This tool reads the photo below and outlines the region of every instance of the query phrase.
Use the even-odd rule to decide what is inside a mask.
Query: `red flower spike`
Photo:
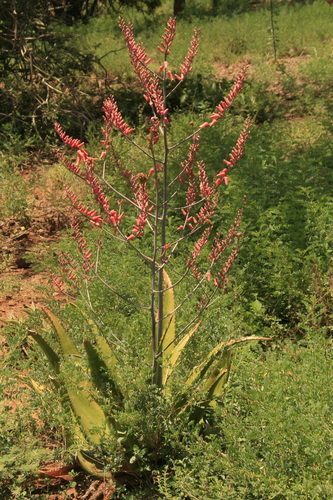
[[[64,143],[75,149],[79,149],[83,147],[84,146],[84,142],[79,141],[78,139],[74,139],[66,134],[58,123],[54,123],[54,128],[57,133]]]
[[[162,90],[160,86],[158,76],[150,71],[147,66],[149,61],[143,46],[138,44],[134,39],[133,28],[131,24],[126,25],[125,21],[120,18],[119,21],[119,25],[126,42],[133,68],[137,76],[145,91],[144,97],[156,110],[157,114],[163,116],[168,112],[164,107],[164,102]]]
[[[164,55],[169,55],[170,51],[170,48],[175,36],[176,30],[176,19],[170,17],[168,21],[167,26],[165,29],[165,32],[162,38],[163,42],[162,40],[161,46],[157,47],[160,52],[166,54]]]
[[[137,236],[142,236],[144,233],[144,229],[146,225],[149,211],[148,207],[149,203],[149,196],[147,186],[147,177],[143,174],[139,174],[133,178],[133,189],[135,196],[135,200],[140,208],[140,212],[133,227],[132,232]]]
[[[104,113],[104,119],[107,125],[111,124],[117,129],[121,131],[124,135],[128,135],[135,130],[135,129],[126,124],[121,115],[118,109],[117,105],[115,101],[114,96],[112,96],[105,100],[103,109]]]
[[[240,135],[237,141],[236,145],[232,150],[231,154],[229,156],[229,160],[223,160],[225,164],[229,167],[234,166],[238,160],[242,157],[245,149],[245,143],[249,135],[250,131],[251,123],[249,119],[245,122],[243,130]]]
[[[175,75],[175,77],[179,80],[183,80],[187,74],[191,71],[192,71],[192,63],[194,58],[197,54],[199,45],[199,38],[200,30],[195,28],[193,37],[192,38],[188,52],[184,62],[181,66],[180,69],[180,77],[179,75]]]
[[[206,228],[202,235],[198,240],[194,247],[193,251],[191,253],[191,257],[188,259],[187,264],[188,267],[192,268],[192,274],[195,278],[199,278],[200,276],[197,269],[196,263],[201,254],[201,251],[203,247],[207,244],[210,234],[212,230],[212,226],[211,226],[207,228]]]
[[[248,66],[247,62],[242,69],[238,77],[229,93],[227,97],[219,103],[216,107],[217,112],[214,112],[209,119],[216,120],[223,117],[226,111],[229,107],[233,101],[242,90]]]

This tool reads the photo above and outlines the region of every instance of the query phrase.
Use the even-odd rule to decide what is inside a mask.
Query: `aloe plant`
[[[54,128],[62,140],[76,154],[76,159],[68,159],[62,151],[58,156],[73,174],[91,188],[96,203],[94,207],[85,206],[69,186],[66,191],[75,211],[71,218],[71,224],[82,262],[77,262],[72,255],[63,253],[59,257],[64,276],[80,290],[90,306],[89,284],[93,281],[130,305],[139,307],[151,319],[150,354],[151,375],[149,385],[164,398],[172,401],[173,413],[200,425],[221,398],[230,373],[232,348],[235,344],[263,337],[248,337],[220,341],[198,365],[193,367],[182,381],[182,390],[172,393],[184,351],[193,336],[199,333],[202,316],[216,299],[219,291],[224,291],[228,281],[227,275],[238,253],[242,210],[238,212],[224,237],[216,232],[213,223],[221,188],[227,186],[229,172],[242,157],[250,126],[248,119],[232,152],[211,178],[203,161],[198,160],[200,137],[217,124],[242,89],[246,71],[246,63],[229,94],[216,107],[215,111],[184,139],[172,143],[168,103],[169,97],[182,83],[191,69],[199,44],[199,30],[195,30],[186,57],[178,72],[171,71],[169,64],[170,49],[176,33],[176,19],[169,20],[159,48],[162,58],[158,70],[151,64],[143,46],[135,41],[132,27],[120,19],[119,25],[125,39],[134,71],[144,91],[144,97],[151,109],[146,146],[132,138],[134,129],[124,121],[113,96],[104,102],[104,120],[102,150],[97,158],[88,153],[83,142],[68,136],[58,123]],[[45,310],[59,343],[60,352],[56,353],[40,334],[33,335],[45,353],[54,372],[53,380],[64,401],[70,404],[73,426],[71,434],[81,466],[90,473],[105,475],[104,466],[94,457],[94,449],[107,450],[110,440],[121,440],[128,462],[132,460],[134,450],[140,449],[141,444],[118,416],[126,407],[127,392],[119,376],[119,363],[116,353],[89,319],[94,341],[83,339],[83,347],[75,346],[69,334],[52,311]],[[144,263],[143,270],[150,273],[150,289],[138,300],[129,297],[103,276],[103,247],[121,242]],[[145,172],[139,172],[135,165],[131,169],[118,157],[113,129],[132,147],[151,165]],[[101,231],[101,236],[94,248],[90,247],[80,223],[84,217],[94,231]],[[196,305],[194,313],[177,329],[176,315],[194,301]],[[188,252],[182,273],[172,266],[183,247]],[[190,143],[187,156],[180,164],[176,152],[186,140]],[[107,173],[110,165],[118,172],[122,187]],[[176,303],[175,296],[187,280],[191,284]],[[181,220],[179,227],[169,229],[171,220]],[[58,277],[54,277],[55,284],[65,290],[63,283]]]

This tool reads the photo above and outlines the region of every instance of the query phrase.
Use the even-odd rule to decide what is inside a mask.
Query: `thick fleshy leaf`
[[[100,353],[102,359],[111,374],[115,374],[115,370],[118,364],[118,360],[117,358],[104,337],[101,335],[96,334],[95,337],[97,346]]]
[[[174,314],[175,306],[174,293],[171,281],[166,271],[163,270],[164,285],[163,302],[163,331],[160,345],[160,349],[163,353],[163,357],[168,358],[172,352],[173,348],[174,348],[173,344],[175,337],[175,312]]]
[[[111,395],[113,400],[109,402],[111,406],[118,406],[123,400],[123,396],[118,385],[114,379],[111,371],[104,361],[105,357],[110,362],[110,358],[105,356],[105,349],[103,357],[95,347],[89,340],[85,340],[84,345],[87,354],[90,371],[94,385],[99,389],[104,396],[110,399]]]
[[[211,406],[216,406],[217,402],[216,401],[221,397],[225,385],[228,381],[231,367],[231,363],[232,347],[226,347],[222,353],[222,358],[217,360],[217,362],[213,364],[205,383],[205,389],[207,392],[207,398]]]
[[[81,450],[77,452],[77,458],[79,463],[83,470],[92,475],[103,478],[108,479],[113,479],[113,474],[109,471],[104,471],[102,462],[93,457],[92,453],[88,451]]]
[[[97,402],[91,398],[89,392],[81,388],[72,389],[66,384],[67,391],[73,411],[85,437],[94,444],[99,445],[103,443],[104,439],[110,436],[110,430],[107,419],[103,410]]]
[[[81,356],[71,339],[56,316],[48,309],[44,308],[44,310],[50,320],[57,337],[63,353],[65,355],[74,356],[80,358]]]
[[[186,381],[186,385],[189,386],[197,383],[199,384],[203,381],[206,374],[209,369],[216,358],[217,355],[226,348],[229,348],[234,345],[240,343],[257,340],[272,340],[268,337],[251,336],[247,337],[243,337],[239,339],[235,339],[227,341],[223,341],[216,346],[206,357],[205,360],[192,370],[191,374]]]
[[[59,357],[44,338],[42,336],[35,332],[29,331],[29,334],[42,349],[47,358],[55,372],[57,375],[59,372],[59,365],[60,359]]]
[[[178,365],[178,360],[183,350],[192,336],[196,332],[201,322],[200,320],[180,341],[179,343],[173,346],[171,354],[165,363],[166,365],[165,369],[163,373],[163,379],[162,381],[163,385],[166,385],[169,377],[170,377],[174,369]]]

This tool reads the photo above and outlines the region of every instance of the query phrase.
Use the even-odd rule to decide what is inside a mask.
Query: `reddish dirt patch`
[[[30,255],[40,253],[40,246],[45,244],[49,245],[59,238],[57,231],[65,226],[65,221],[60,218],[59,214],[50,212],[46,218],[41,219],[37,217],[32,218],[29,227],[20,226],[16,221],[12,219],[6,220],[0,223],[0,235],[2,243],[2,247],[0,253],[2,260],[3,270],[0,276],[0,318],[9,319],[17,318],[25,312],[29,307],[42,305],[43,294],[39,287],[43,286],[47,286],[49,281],[49,276],[47,271],[36,271],[31,261]]]
[[[34,181],[31,188],[27,194],[27,199],[29,206],[29,219],[23,224],[14,217],[6,218],[0,221],[0,318],[11,319],[20,317],[32,306],[40,306],[43,302],[43,293],[40,288],[49,285],[49,273],[45,270],[38,270],[31,261],[31,256],[36,257],[42,254],[43,248],[48,247],[58,239],[60,230],[66,227],[68,220],[62,209],[54,206],[50,200],[50,191],[47,186],[42,186],[39,176],[45,167],[41,165],[37,168],[29,165],[23,168],[21,173],[28,184],[33,176]]]

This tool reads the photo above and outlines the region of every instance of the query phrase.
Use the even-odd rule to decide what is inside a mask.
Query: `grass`
[[[160,479],[160,488],[164,498],[176,500],[186,498],[217,500],[225,498],[232,499],[261,499],[276,498],[280,500],[301,499],[328,499],[332,497],[333,491],[331,476],[333,442],[331,425],[332,401],[330,388],[332,383],[332,342],[321,336],[313,336],[297,344],[287,342],[282,345],[275,344],[264,353],[260,350],[246,347],[235,354],[234,373],[219,414],[221,435],[200,443],[188,442],[190,452],[186,458],[175,463],[175,475],[164,474]]]
[[[232,373],[223,403],[217,411],[217,432],[208,439],[194,440],[191,430],[184,430],[182,443],[175,441],[179,454],[156,472],[154,492],[145,484],[135,490],[129,488],[115,497],[137,500],[151,496],[173,500],[195,498],[208,500],[229,499],[328,500],[333,497],[331,473],[332,463],[332,294],[332,184],[332,99],[331,6],[320,0],[310,3],[280,3],[275,9],[278,66],[274,63],[268,6],[239,14],[213,16],[210,3],[188,2],[191,17],[178,20],[180,35],[175,41],[176,65],[182,61],[194,26],[200,26],[202,44],[192,78],[174,102],[173,127],[176,138],[191,128],[190,121],[200,123],[231,86],[229,78],[246,58],[251,62],[250,73],[243,93],[224,122],[214,129],[203,152],[211,175],[220,169],[235,141],[245,115],[252,115],[254,123],[244,159],[232,174],[216,219],[216,228],[223,230],[246,194],[247,198],[243,221],[243,243],[239,258],[233,270],[231,288],[213,307],[203,324],[200,336],[192,342],[188,362],[197,359],[220,339],[252,334],[270,336],[273,340],[269,345],[236,349]],[[46,389],[40,396],[29,388],[30,377],[43,385],[48,371],[38,351],[27,338],[26,328],[43,328],[42,316],[35,312],[28,323],[7,328],[7,341],[1,367],[1,390],[4,397],[0,409],[2,456],[0,466],[6,498],[34,498],[31,476],[35,475],[39,463],[50,459],[47,443],[52,442],[56,450],[55,457],[68,458],[68,453],[62,445],[62,428],[65,424],[58,405]],[[144,355],[147,318],[130,307],[120,308],[120,304],[96,289],[91,292],[106,323],[111,325],[106,336],[119,335],[136,347],[139,357]],[[115,19],[102,17],[74,29],[80,43],[95,47],[98,58],[123,47]],[[112,80],[112,91],[122,96],[119,108],[125,107],[130,118],[136,114],[130,66],[122,50],[105,56],[102,61]],[[160,40],[162,26],[171,9],[171,2],[164,2],[151,24],[139,13],[125,9],[122,17],[133,22],[150,53]],[[118,285],[140,293],[142,279],[140,268],[131,263],[131,279],[128,275],[129,255],[121,249],[109,253],[107,263]],[[22,180],[12,164],[2,170],[2,191],[7,198],[13,183],[15,195],[6,206],[5,218],[26,213],[26,193]],[[78,341],[82,335],[82,318],[69,306],[63,306],[61,315],[71,326]],[[70,180],[56,167],[42,179],[57,187]],[[18,166],[25,147],[17,137],[12,137],[13,152]],[[90,144],[97,151],[97,131],[100,125],[93,122],[86,134]],[[12,382],[18,375],[23,379],[19,394],[10,390]],[[144,113],[135,119],[139,134],[144,130]],[[66,235],[59,248],[72,248]],[[123,375],[131,385],[130,368]],[[137,405],[142,404],[145,396],[138,393]],[[129,150],[126,159],[137,162]],[[139,172],[145,165],[137,163]]]

